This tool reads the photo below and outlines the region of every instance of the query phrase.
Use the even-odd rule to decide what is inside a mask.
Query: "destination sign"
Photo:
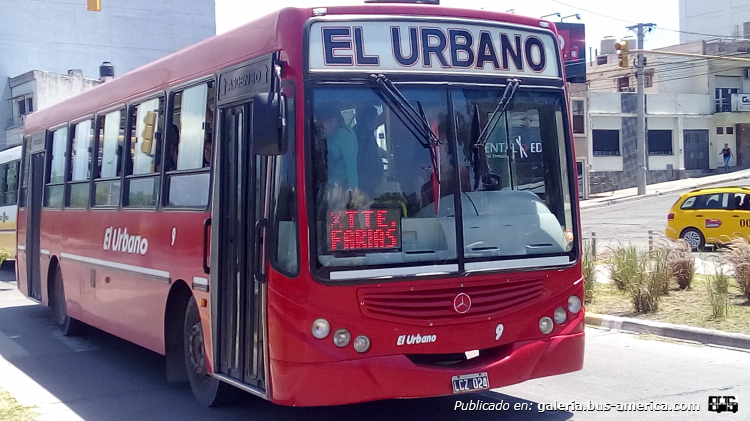
[[[371,210],[329,211],[327,217],[328,251],[381,250],[390,250],[399,249],[401,245],[400,214],[399,209],[375,209]]]
[[[309,70],[314,71],[329,70],[368,71],[401,71],[431,73],[464,73],[488,75],[519,75],[561,77],[554,39],[551,32],[535,32],[522,30],[512,27],[440,22],[408,21],[389,22],[381,21],[359,22],[316,22],[311,25],[309,52]]]

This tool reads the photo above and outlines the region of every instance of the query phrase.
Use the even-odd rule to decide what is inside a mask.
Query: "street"
[[[673,342],[596,329],[587,329],[585,366],[582,371],[555,377],[532,380],[518,385],[477,394],[413,400],[383,401],[334,407],[296,408],[278,406],[245,394],[233,405],[216,409],[202,407],[194,400],[188,384],[167,384],[162,356],[97,330],[89,328],[81,337],[63,338],[49,322],[48,309],[23,298],[5,272],[0,279],[0,387],[10,392],[23,404],[38,406],[44,420],[124,421],[129,420],[337,420],[341,419],[380,420],[408,419],[421,420],[598,420],[602,419],[677,420],[700,420],[708,418],[708,396],[732,396],[739,405],[739,413],[722,413],[717,419],[746,419],[750,396],[750,359],[747,352]],[[617,412],[616,404],[700,404],[699,412]],[[610,403],[613,409],[608,412],[553,410],[561,404],[574,408],[576,403],[587,408]],[[470,410],[472,404],[485,410]]]
[[[649,196],[635,200],[618,203],[606,206],[582,209],[581,218],[583,238],[590,238],[592,232],[596,233],[598,251],[602,252],[608,247],[615,247],[619,245],[627,245],[630,241],[633,244],[645,247],[648,243],[648,229],[653,230],[654,241],[666,239],[664,232],[667,225],[667,214],[682,192],[672,192],[661,195]],[[739,182],[735,181],[716,184],[711,187],[736,186],[750,186],[750,181]]]

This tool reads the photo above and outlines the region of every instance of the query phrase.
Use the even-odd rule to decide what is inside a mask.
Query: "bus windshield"
[[[498,107],[507,87],[419,86],[399,85],[396,89],[424,116],[436,140],[431,141],[403,121],[401,110],[393,110],[381,89],[365,87],[318,87],[313,90],[312,165],[313,240],[319,277],[341,279],[461,271],[530,268],[567,264],[573,261],[573,220],[568,162],[570,151],[566,147],[562,91],[518,88],[509,102]]]

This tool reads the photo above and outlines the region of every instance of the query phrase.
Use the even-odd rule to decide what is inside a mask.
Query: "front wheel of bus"
[[[191,297],[187,306],[184,322],[183,338],[186,367],[191,388],[198,401],[205,406],[213,407],[222,405],[227,399],[232,387],[207,373],[204,338],[200,317],[195,299]]]
[[[56,269],[54,278],[53,293],[50,299],[51,314],[54,322],[58,327],[64,336],[72,336],[77,334],[80,330],[81,326],[81,322],[67,315],[67,308],[62,273],[59,265]]]

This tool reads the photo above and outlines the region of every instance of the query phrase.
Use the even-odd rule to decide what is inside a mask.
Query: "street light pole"
[[[634,26],[628,27],[629,30],[637,29],[637,47],[638,51],[636,61],[637,97],[637,106],[636,111],[637,123],[636,127],[637,137],[636,163],[637,167],[636,175],[637,187],[637,195],[646,195],[647,156],[646,139],[645,97],[644,84],[644,56],[643,52],[644,36],[644,26],[650,28],[655,25],[650,23],[646,24],[640,23]]]

